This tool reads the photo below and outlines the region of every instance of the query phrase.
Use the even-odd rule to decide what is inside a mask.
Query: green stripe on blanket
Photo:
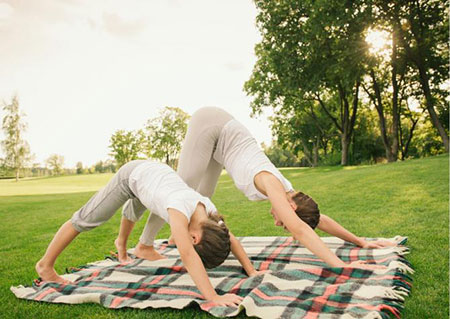
[[[247,315],[263,318],[361,318],[369,319],[399,317],[405,297],[410,293],[411,278],[407,274],[414,272],[404,256],[409,250],[403,246],[392,247],[381,249],[363,249],[335,238],[322,238],[329,248],[345,261],[364,260],[388,266],[388,269],[371,271],[351,268],[330,268],[297,242],[290,237],[242,237],[241,242],[257,269],[267,270],[266,274],[250,278],[246,276],[238,261],[231,255],[222,266],[207,271],[210,279],[218,294],[235,293],[245,298],[239,308],[227,307],[217,307],[203,299],[181,262],[175,246],[169,246],[160,240],[155,247],[169,259],[150,262],[139,258],[126,265],[120,265],[114,257],[75,269],[62,277],[75,282],[70,285],[36,281],[31,287],[11,287],[12,292],[19,298],[37,301],[72,304],[94,302],[109,308],[131,307],[136,308],[153,308],[168,307],[180,309],[194,302],[198,303],[201,309],[219,317],[234,316],[245,308]],[[388,240],[404,245],[407,238],[398,236]]]

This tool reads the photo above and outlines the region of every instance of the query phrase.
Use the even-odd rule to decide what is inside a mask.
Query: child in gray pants
[[[115,242],[120,262],[126,262],[130,260],[127,254],[126,244],[135,222],[141,217],[143,212],[148,209],[162,220],[169,223],[176,242],[183,263],[205,299],[212,301],[220,305],[238,305],[242,298],[232,294],[218,295],[212,286],[205,269],[216,267],[226,259],[232,247],[239,245],[240,249],[235,251],[241,259],[245,257],[248,263],[248,257],[239,255],[244,251],[236,239],[231,245],[231,236],[222,218],[211,201],[189,187],[171,168],[164,164],[150,161],[136,160],[128,163],[121,167],[106,186],[98,192],[64,224],[60,228],[49,245],[44,255],[36,265],[36,270],[43,281],[51,281],[72,284],[56,273],[54,266],[56,259],[78,234],[92,229],[101,225],[110,219],[114,214],[126,201],[131,200],[124,208],[119,234]],[[153,259],[162,258],[155,250]]]

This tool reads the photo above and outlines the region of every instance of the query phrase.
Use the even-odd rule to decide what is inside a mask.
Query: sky
[[[42,163],[52,154],[64,155],[66,167],[74,167],[79,160],[86,166],[110,158],[108,146],[111,135],[118,129],[133,130],[143,128],[148,119],[157,116],[159,109],[168,106],[179,107],[190,114],[202,106],[216,106],[224,108],[240,121],[251,131],[258,142],[271,143],[270,123],[266,114],[257,118],[250,118],[250,98],[243,92],[243,84],[249,79],[255,62],[254,46],[261,39],[255,24],[256,10],[252,0],[193,0],[189,1],[167,0],[90,1],[86,0],[0,0],[0,101],[9,102],[14,94],[18,95],[21,109],[25,112],[28,128],[25,138],[29,143],[36,162]],[[0,109],[0,118],[5,113]]]

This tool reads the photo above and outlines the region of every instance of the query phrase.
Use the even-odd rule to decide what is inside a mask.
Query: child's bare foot
[[[127,252],[126,243],[123,243],[117,238],[114,243],[117,249],[119,262],[123,263],[132,261],[132,259],[128,256]]]
[[[63,278],[58,275],[52,266],[49,266],[45,265],[40,259],[35,266],[36,271],[39,276],[42,280],[42,281],[53,282],[68,284],[72,284],[72,282]]]
[[[134,251],[134,254],[139,258],[145,259],[151,261],[153,261],[161,259],[165,259],[168,258],[160,254],[155,250],[153,246],[149,246],[138,243]]]

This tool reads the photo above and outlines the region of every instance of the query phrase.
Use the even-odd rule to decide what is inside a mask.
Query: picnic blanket
[[[137,259],[127,264],[121,264],[113,257],[73,269],[63,277],[73,281],[73,284],[63,284],[35,281],[31,287],[20,286],[11,288],[12,292],[19,298],[37,301],[74,304],[83,303],[98,303],[109,308],[155,308],[168,307],[180,309],[197,302],[201,309],[217,317],[229,317],[234,316],[244,309],[247,315],[262,318],[361,318],[369,319],[399,317],[405,297],[410,293],[411,279],[407,274],[413,272],[409,263],[403,256],[408,253],[408,248],[404,246],[407,238],[398,236],[387,240],[398,242],[399,246],[380,249],[364,249],[336,238],[322,238],[328,247],[344,261],[365,260],[379,264],[386,265],[387,269],[373,271],[350,268],[330,268],[291,237],[243,237],[239,239],[257,270],[268,270],[264,274],[248,278],[239,263],[232,255],[220,266],[208,271],[209,277],[218,294],[233,293],[245,297],[239,307],[219,307],[203,299],[188,273],[183,266],[176,248],[165,241],[158,241],[155,246],[167,259],[150,262],[142,259]]]

